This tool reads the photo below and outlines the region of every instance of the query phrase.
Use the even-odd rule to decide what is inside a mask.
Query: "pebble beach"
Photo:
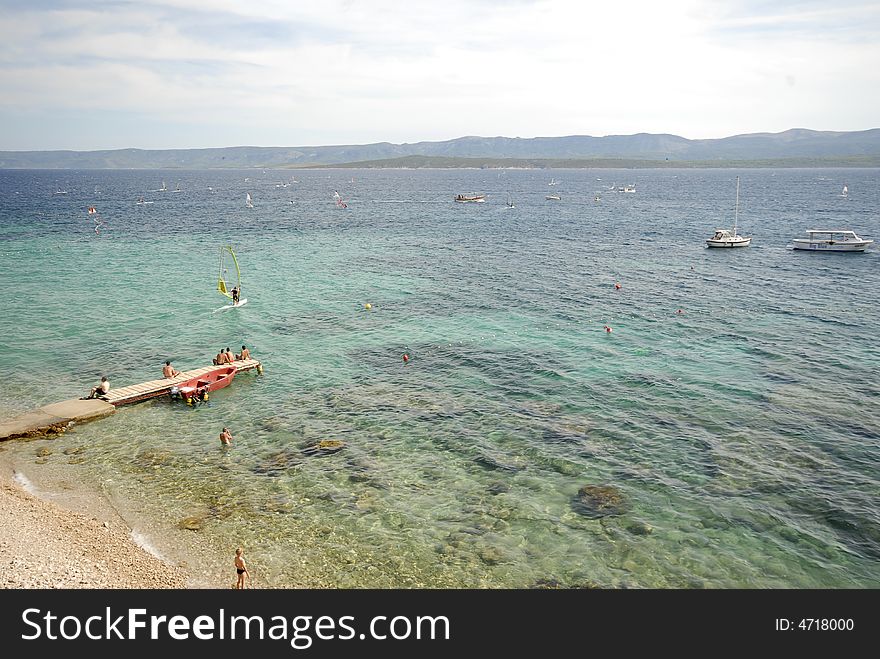
[[[140,547],[133,539],[129,528],[108,503],[94,497],[67,498],[64,505],[59,505],[48,492],[42,497],[28,492],[8,463],[0,462],[0,552],[2,556],[3,576],[0,580],[0,588],[74,589],[79,588],[138,589],[183,588],[187,586],[187,573],[180,567],[168,564]]]

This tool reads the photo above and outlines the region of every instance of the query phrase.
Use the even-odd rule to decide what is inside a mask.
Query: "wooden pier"
[[[184,372],[173,378],[163,378],[142,383],[119,388],[111,388],[107,395],[101,398],[112,405],[118,406],[141,401],[170,393],[171,389],[176,385],[188,380],[199,377],[223,366],[210,366]],[[232,365],[236,367],[236,378],[240,372],[254,369],[261,370],[261,362],[253,359],[235,361]]]
[[[183,372],[173,378],[164,378],[118,388],[111,388],[107,395],[97,399],[73,399],[49,405],[24,413],[13,419],[0,421],[0,441],[24,437],[31,438],[56,433],[62,433],[73,424],[86,422],[113,414],[118,406],[133,403],[168,394],[175,385],[200,376],[221,367],[216,365]],[[262,373],[262,365],[259,360],[250,359],[234,362],[237,376],[241,372],[256,369],[258,373]]]

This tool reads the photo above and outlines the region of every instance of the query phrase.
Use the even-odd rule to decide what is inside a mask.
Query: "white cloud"
[[[258,143],[283,145],[445,139],[467,134],[516,136],[670,132],[693,138],[801,127],[850,130],[874,127],[880,108],[880,45],[877,8],[870,5],[784,7],[732,11],[723,3],[677,0],[661,3],[640,0],[621,5],[561,0],[530,2],[337,2],[313,3],[170,0],[135,3],[60,3],[57,9],[11,10],[0,31],[0,120],[15,116],[19,129],[0,148],[52,148],[26,117],[92,111],[117,115],[116,128],[101,144],[77,143],[74,135],[58,148],[221,146]],[[195,124],[217,126],[210,143],[167,143]],[[154,132],[164,122],[175,130]],[[138,130],[149,116],[150,130]]]

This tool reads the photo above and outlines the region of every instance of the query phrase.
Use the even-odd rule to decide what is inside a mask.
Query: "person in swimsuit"
[[[235,589],[245,589],[246,578],[249,574],[243,556],[243,548],[239,547],[236,549],[234,562],[237,573],[237,581],[235,585]]]
[[[99,385],[96,386],[91,389],[89,394],[86,399],[98,398],[98,397],[106,395],[109,391],[110,387],[108,378],[105,376],[103,376]]]
[[[231,291],[233,303],[234,305],[239,303],[240,299],[240,289],[236,286]]]
[[[180,375],[180,371],[178,371],[172,367],[170,361],[166,361],[165,365],[163,368],[163,374],[165,378],[172,378]]]
[[[233,437],[228,429],[225,426],[220,434],[220,440],[223,445],[231,445]]]

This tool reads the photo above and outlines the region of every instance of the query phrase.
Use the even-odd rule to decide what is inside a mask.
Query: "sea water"
[[[105,374],[113,387],[157,378],[166,359],[181,371],[205,366],[221,348],[247,345],[265,373],[244,372],[202,406],[161,399],[124,407],[109,418],[75,428],[59,438],[3,444],[29,478],[100,489],[113,500],[140,538],[167,557],[190,545],[200,558],[188,567],[208,585],[225,585],[234,547],[242,545],[260,585],[364,587],[880,587],[880,458],[879,247],[860,255],[791,251],[791,240],[812,228],[843,228],[880,240],[880,171],[872,169],[554,170],[558,185],[542,170],[252,170],[242,171],[1,171],[0,180],[0,349],[5,357],[0,416],[84,394]],[[216,292],[220,246],[232,244],[241,263],[243,308],[214,313],[227,300]],[[753,236],[748,249],[710,250],[704,244],[716,228],[733,225],[736,175],[741,177],[739,233]],[[328,439],[344,443],[340,451],[314,453],[308,448]],[[485,204],[455,204],[455,194],[487,194]],[[224,425],[235,435],[232,447],[222,448],[217,436]],[[634,183],[635,194],[612,189]]]

